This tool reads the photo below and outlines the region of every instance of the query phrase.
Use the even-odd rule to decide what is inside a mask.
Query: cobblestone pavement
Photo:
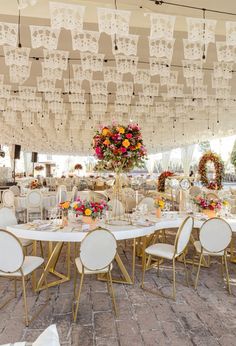
[[[225,283],[222,278],[219,264],[213,260],[210,268],[202,268],[200,275],[199,287],[197,291],[185,285],[184,274],[182,262],[177,265],[177,295],[176,302],[140,289],[141,269],[139,258],[136,269],[136,281],[134,285],[114,284],[119,312],[119,316],[115,318],[105,282],[97,281],[95,276],[86,277],[82,293],[79,313],[77,322],[73,324],[71,311],[73,292],[73,280],[56,287],[50,288],[50,302],[37,319],[27,328],[23,325],[22,314],[22,298],[19,282],[18,297],[0,311],[0,344],[17,341],[34,341],[41,332],[50,324],[56,323],[60,336],[61,346],[141,346],[166,345],[183,346],[187,345],[210,346],[223,345],[227,346],[236,345],[236,289],[235,285],[236,273],[236,265],[230,264],[232,295],[228,295]],[[159,278],[155,269],[148,271],[145,280],[145,284],[148,289],[167,295],[172,294],[171,271],[170,263],[166,262],[161,268]],[[27,287],[29,307],[31,312],[35,311],[44,300],[45,292],[41,292],[39,296],[33,294],[29,280]],[[13,283],[0,278],[1,303],[13,290]],[[119,249],[125,264],[131,263],[131,252],[129,247]],[[113,277],[118,273],[116,266],[113,271]],[[191,266],[189,265],[190,278],[195,278],[191,273]]]

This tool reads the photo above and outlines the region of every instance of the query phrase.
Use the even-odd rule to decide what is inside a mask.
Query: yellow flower
[[[63,203],[62,206],[64,209],[68,209],[70,205],[70,203],[71,202],[67,201]]]
[[[141,147],[141,143],[139,141],[136,146],[136,149],[139,149]]]
[[[165,204],[164,201],[160,200],[159,202],[159,206],[162,210],[163,209]]]
[[[110,144],[110,140],[108,139],[107,139],[102,143],[107,146]]]
[[[85,208],[85,212],[84,212],[86,216],[90,216],[92,213],[92,211],[91,210],[87,208],[86,210]]]
[[[120,134],[124,134],[125,130],[123,127],[118,127],[118,129],[117,129]]]
[[[130,146],[130,141],[127,139],[125,139],[122,143],[122,145],[126,148]]]
[[[107,136],[109,133],[110,132],[108,128],[104,127],[106,128],[103,128],[102,133],[103,136]]]

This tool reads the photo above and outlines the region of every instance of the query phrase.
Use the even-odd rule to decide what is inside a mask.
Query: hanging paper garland
[[[222,181],[224,173],[224,166],[223,162],[220,157],[220,156],[213,152],[209,151],[210,152],[205,153],[200,160],[198,168],[198,171],[200,175],[200,180],[203,186],[207,187],[209,189],[214,190],[218,190],[222,189]],[[208,162],[212,162],[214,166],[215,170],[215,180],[213,181],[209,181],[207,175],[207,164]]]
[[[174,175],[174,173],[169,171],[165,171],[161,173],[158,179],[158,192],[164,192],[165,190],[165,180],[169,177]]]

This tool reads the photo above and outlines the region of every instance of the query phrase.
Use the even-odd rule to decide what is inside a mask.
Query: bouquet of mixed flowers
[[[165,205],[165,200],[161,197],[159,197],[155,199],[154,205],[156,208],[160,208],[161,210],[164,209]]]
[[[128,126],[114,125],[107,127],[103,127],[101,131],[97,131],[97,132],[93,139],[93,148],[95,152],[95,156],[99,159],[99,163],[97,166],[98,169],[112,170],[118,173],[124,171],[129,171],[136,167],[143,167],[145,162],[146,156],[146,149],[143,144],[142,136],[140,131],[140,127],[136,124],[129,124]]]
[[[72,209],[76,214],[77,215],[87,216],[93,218],[91,219],[95,219],[99,217],[103,214],[104,211],[109,210],[109,206],[108,205],[105,201],[101,200],[100,202],[94,202],[86,200],[82,200],[78,198],[75,202],[72,203],[71,207]]]
[[[208,197],[204,195],[202,196],[195,196],[197,197],[193,198],[193,202],[197,205],[202,209],[208,209],[213,211],[215,210],[219,210],[223,207],[221,206],[227,206],[228,204],[228,202],[224,200],[218,199],[214,199],[206,198]]]

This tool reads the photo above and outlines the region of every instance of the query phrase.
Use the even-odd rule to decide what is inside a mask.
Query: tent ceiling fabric
[[[236,94],[236,75],[234,71],[236,59],[236,27],[235,16],[206,12],[204,21],[202,11],[165,5],[158,6],[148,0],[117,0],[117,11],[113,2],[108,0],[92,1],[50,2],[46,0],[21,0],[21,24],[18,28],[18,12],[17,1],[1,2],[0,16],[0,143],[7,144],[21,143],[23,150],[47,153],[76,154],[87,155],[91,154],[91,143],[94,132],[100,126],[116,121],[121,123],[136,122],[141,126],[144,139],[149,154],[167,150],[207,139],[212,136],[223,136],[232,134],[235,128]],[[221,1],[200,0],[196,5],[234,13],[235,0],[227,1],[227,10]],[[195,6],[196,2],[192,0],[187,0],[180,3]],[[18,48],[19,38],[22,47]]]

